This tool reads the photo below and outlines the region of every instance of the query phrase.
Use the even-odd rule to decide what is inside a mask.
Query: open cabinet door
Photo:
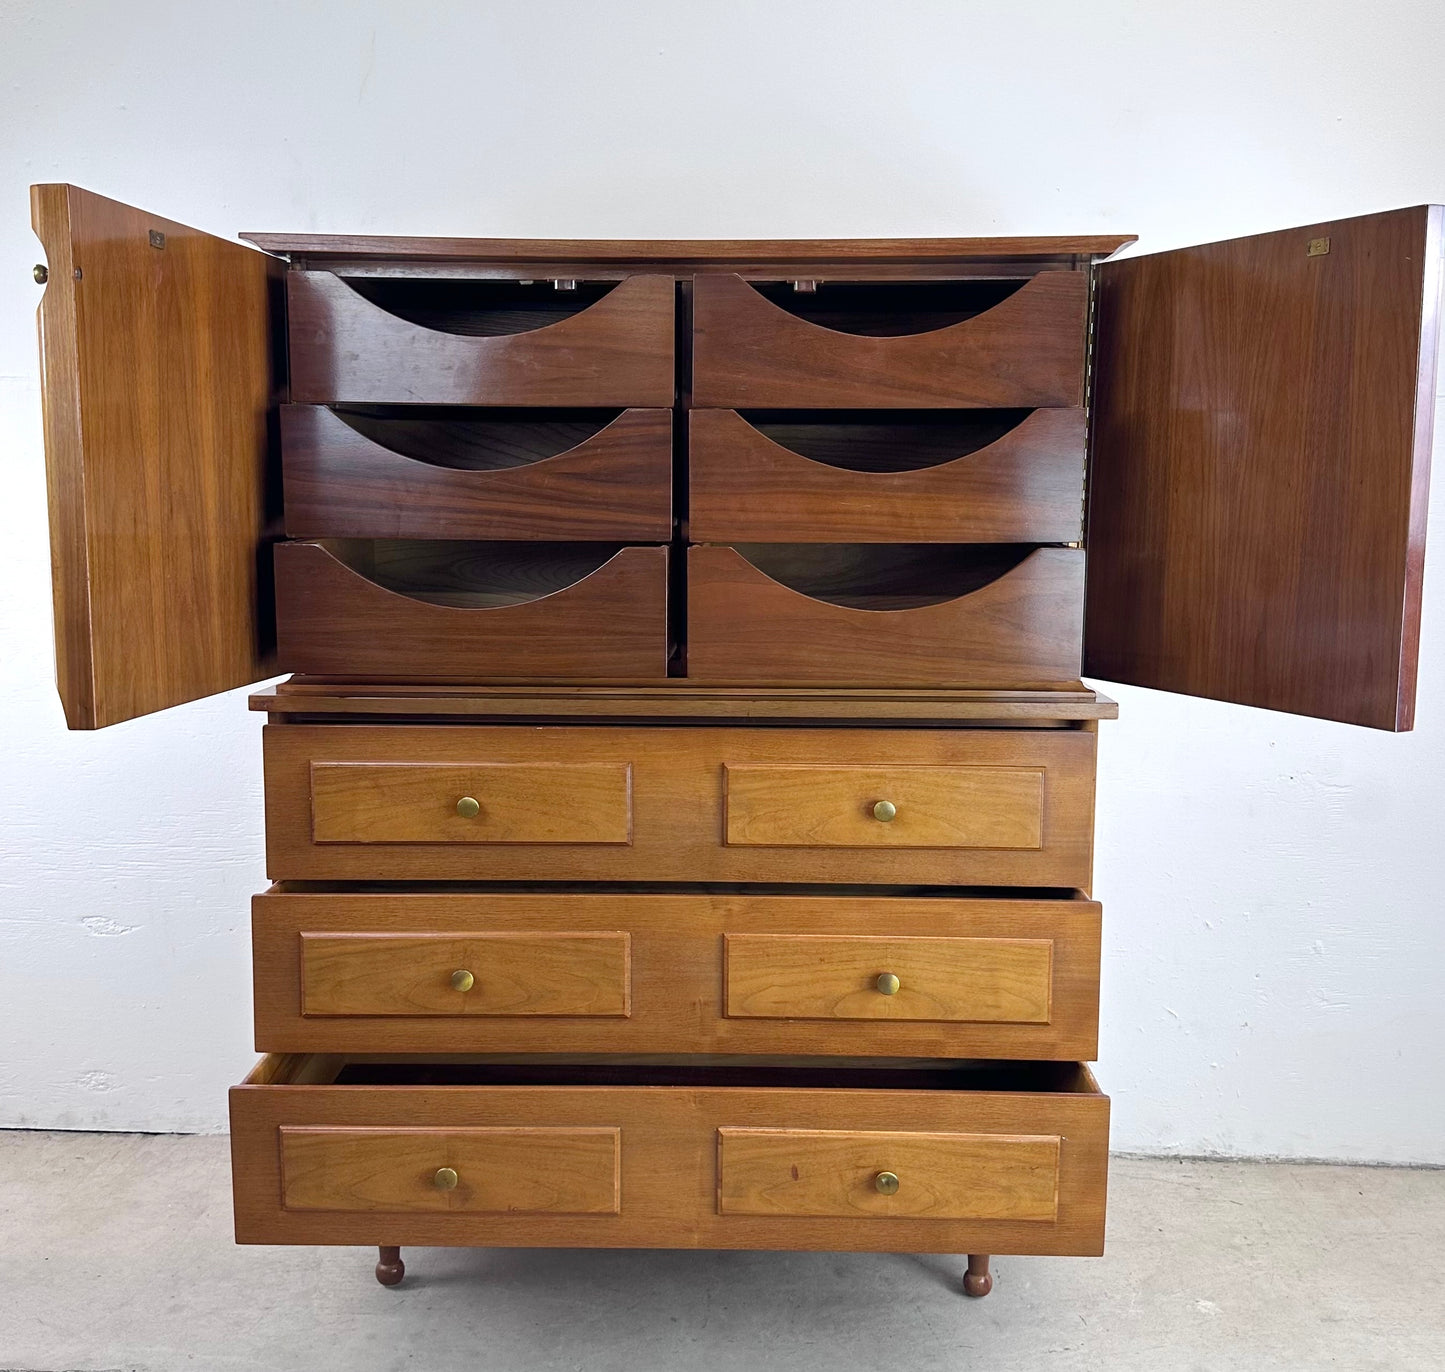
[[[1104,679],[1392,730],[1412,727],[1441,271],[1441,208],[1425,206],[1124,260],[1099,267],[1084,674]]]
[[[269,417],[276,392],[273,328],[281,310],[280,263],[257,250],[219,239],[65,184],[32,186],[32,221],[49,263],[39,316],[58,684],[70,728],[97,728],[256,681],[269,674],[271,601],[261,565],[268,514]]]

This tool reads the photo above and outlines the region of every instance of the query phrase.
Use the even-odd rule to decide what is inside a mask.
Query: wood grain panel
[[[481,680],[541,678],[665,678],[668,649],[666,547],[627,547],[573,584],[519,603],[483,605],[440,604],[391,590],[348,566],[329,545],[317,542],[280,543],[275,549],[278,656],[282,668],[300,672],[414,681],[426,677]]]
[[[589,892],[445,890],[294,891],[282,886],[254,898],[252,918],[256,1046],[274,1052],[301,1050],[399,1053],[530,1052],[565,1055],[666,1053],[1092,1059],[1097,1051],[1100,908],[1082,899],[885,894],[844,887],[820,894]],[[598,1016],[593,1005],[571,1015],[472,1015],[470,1001],[449,989],[449,974],[465,964],[479,979],[470,996],[491,993],[485,968],[513,969],[513,950],[449,964],[450,950],[504,940],[618,938],[621,930],[628,937],[631,993],[628,1018]],[[757,1016],[794,992],[787,976],[794,965],[774,950],[799,944],[853,945],[880,959],[871,974],[883,971],[880,942],[903,985],[896,997],[871,996],[890,1005],[882,1018],[767,1019]],[[351,1003],[358,1014],[314,1013],[308,968],[312,948],[358,941],[419,950],[392,983],[382,977],[391,955],[350,963],[326,991],[330,1011]],[[836,957],[806,984],[809,994],[836,986],[832,1002],[789,1000],[799,1013],[853,1011],[857,1003],[836,979],[847,959]],[[739,972],[738,945],[760,948],[769,936],[777,941],[756,956],[757,977]],[[415,1008],[385,1015],[394,987]],[[967,955],[920,956],[938,942]],[[924,993],[933,1019],[912,1018]],[[724,984],[724,942],[734,965]],[[1032,972],[1040,961],[1046,969],[1042,988]],[[432,1013],[452,998],[453,1013]]]
[[[285,725],[265,729],[268,868],[272,878],[306,880],[666,881],[827,882],[1088,888],[1091,878],[1095,736],[1085,730],[772,728],[523,726]],[[889,770],[897,767],[998,768],[1043,772],[1042,840],[1037,848],[768,847],[731,845],[724,841],[724,768],[748,764]],[[418,842],[316,843],[312,836],[312,764],[344,763],[471,767],[481,763],[533,764],[561,761],[631,765],[633,778],[632,844]]]
[[[364,844],[426,843],[627,844],[631,836],[631,768],[626,762],[543,762],[525,764],[476,762],[461,767],[402,763],[318,762],[311,766],[311,829],[313,842]],[[465,797],[479,802],[476,815],[460,814],[457,806]]]
[[[1041,547],[988,585],[954,599],[902,609],[862,609],[814,598],[772,579],[732,547],[695,546],[688,549],[688,671],[690,679],[706,682],[885,684],[1036,687],[1077,682],[1080,663],[1084,589],[1083,550]]]
[[[271,673],[270,599],[261,592],[261,547],[268,519],[268,412],[273,398],[272,297],[279,294],[279,262],[243,247],[65,184],[31,187],[32,223],[45,248],[49,272],[39,316],[58,684],[69,728],[98,728],[256,681]]]
[[[454,1130],[285,1127],[279,1128],[283,1203],[288,1210],[387,1213],[617,1214],[621,1207],[619,1188],[621,1133],[617,1128],[471,1128]],[[457,1172],[457,1183],[452,1189],[438,1189],[434,1175],[444,1167]]]
[[[826,847],[1039,849],[1042,841],[1044,772],[1041,768],[892,766],[888,767],[775,766],[763,764],[729,764],[726,768],[726,842],[731,845]],[[895,818],[885,822],[874,814],[874,806],[884,801],[896,808]]]
[[[538,932],[463,934],[431,933],[402,934],[305,932],[301,934],[302,1013],[307,1016],[627,1016],[629,1004],[629,935],[621,932],[594,933]],[[474,981],[459,988],[451,980],[457,971],[470,972]]]
[[[1100,269],[1086,654],[1090,676],[1386,729],[1411,728],[1434,399],[1442,248],[1440,207],[1420,207],[1125,260]]]
[[[915,470],[854,471],[810,459],[770,439],[733,410],[694,410],[689,417],[689,530],[697,542],[1069,543],[1081,540],[1085,433],[1083,409],[1037,409],[1012,430],[983,448],[945,463]]]
[[[567,450],[528,464],[481,470],[434,464],[390,449],[353,427],[325,406],[287,405],[281,411],[286,530],[292,538],[548,539],[666,541],[671,535],[671,414],[668,410],[629,409],[587,439]],[[411,422],[425,442],[425,419]]]
[[[1102,1252],[1107,1164],[1108,1101],[1080,1068],[1072,1089],[1028,1091],[628,1086],[421,1086],[241,1085],[231,1092],[232,1150],[237,1240],[244,1243],[299,1243],[706,1248],[1087,1254]],[[723,1214],[718,1211],[718,1130],[760,1129],[1058,1137],[1058,1204],[1055,1219],[946,1218]],[[285,1208],[278,1130],[305,1128],[460,1131],[479,1127],[502,1129],[622,1130],[620,1208],[616,1214],[561,1215],[537,1213],[310,1211]]]
[[[797,317],[771,302],[736,274],[699,275],[693,285],[693,403],[701,408],[790,407],[834,407],[1077,406],[1082,404],[1088,283],[1082,272],[1044,270],[997,306],[971,319],[926,333],[887,337],[865,337],[838,332]]]
[[[828,1130],[721,1128],[719,1132],[719,1213],[729,1215],[870,1218],[908,1216],[922,1219],[1054,1221],[1057,1215],[1061,1138],[1055,1136]],[[899,1178],[897,1191],[887,1196],[877,1190],[876,1177],[887,1171]]]
[[[726,1012],[730,1017],[966,1021],[1046,1024],[1050,1021],[1053,943],[1050,939],[901,937],[891,933],[863,936],[729,933],[725,938]],[[878,978],[889,973],[898,979],[897,989],[888,995],[879,990]]]
[[[465,336],[417,326],[373,304],[332,272],[290,271],[287,278],[291,399],[307,403],[349,402],[531,406],[670,406],[674,395],[674,282],[665,276],[629,276],[596,303],[569,318],[529,332],[496,336]]]

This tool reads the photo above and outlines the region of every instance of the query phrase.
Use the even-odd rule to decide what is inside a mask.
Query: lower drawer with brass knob
[[[282,883],[253,900],[256,1042],[268,1051],[635,1053],[720,1053],[1092,1059],[1097,1047],[1100,906],[1081,897],[832,888],[809,896],[743,887],[702,891],[444,888],[348,890]]]
[[[1102,1251],[1109,1105],[1086,1068],[1073,1062],[1009,1065],[911,1060],[890,1067],[856,1059],[822,1064],[802,1058],[749,1063],[716,1058],[694,1062],[511,1060],[499,1056],[425,1060],[291,1054],[266,1058],[230,1098],[237,1239],[241,1242],[793,1249],[1088,1254]]]
[[[834,882],[1088,888],[1091,878],[1095,733],[1082,728],[862,728],[287,724],[265,729],[268,871],[276,879],[345,881]]]

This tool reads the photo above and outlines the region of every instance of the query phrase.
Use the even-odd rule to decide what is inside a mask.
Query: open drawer
[[[389,680],[455,679],[479,681],[550,678],[662,678],[667,674],[667,548],[583,543],[504,543],[357,539],[280,543],[275,548],[278,666],[296,672]]]
[[[697,543],[1074,543],[1081,539],[1086,415],[1078,409],[890,411],[692,410],[689,419],[689,529]]]
[[[570,290],[557,290],[552,283],[424,277],[344,277],[328,271],[291,270],[286,274],[291,399],[307,403],[370,403],[526,406],[670,406],[674,393],[674,283],[669,277],[637,275],[618,282],[580,283]]]
[[[671,411],[660,409],[489,410],[451,407],[287,405],[281,411],[285,528],[291,538],[372,538],[668,541],[672,531],[671,484],[672,450]]]
[[[1019,545],[869,545],[750,544],[739,547],[693,546],[688,553],[688,675],[691,680],[758,684],[917,685],[986,688],[1048,688],[1076,684],[1081,666],[1085,555],[1081,549]]]
[[[716,1059],[685,1065],[637,1060],[605,1063],[478,1058],[408,1060],[298,1055],[269,1057],[230,1096],[237,1241],[252,1243],[710,1248],[1097,1254],[1103,1247],[1109,1106],[1086,1067],[1070,1063],[1018,1065],[922,1062],[893,1066],[797,1059],[743,1064]]]
[[[813,291],[798,291],[789,283],[751,283],[736,274],[701,275],[694,281],[693,403],[699,407],[846,407],[881,408],[1078,406],[1083,403],[1088,285],[1084,272],[1047,269],[1028,279],[973,279],[927,282],[822,282]]]
[[[254,898],[252,912],[256,1046],[263,1051],[811,1054],[1091,1060],[1097,1049],[1100,906],[1077,895],[865,888],[664,888],[641,884],[592,890],[444,885],[361,888],[285,882]]]

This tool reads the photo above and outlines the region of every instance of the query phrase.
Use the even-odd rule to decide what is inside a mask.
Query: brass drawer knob
[[[43,285],[48,281],[48,269],[46,265],[42,264],[36,264],[33,268],[32,274],[36,283]]]
[[[469,992],[475,984],[474,975],[467,969],[458,969],[451,974],[450,983],[451,988],[459,992]]]
[[[880,800],[873,805],[872,810],[873,817],[880,822],[889,823],[895,819],[897,812],[896,806],[888,800]]]
[[[471,796],[464,796],[457,801],[456,808],[457,814],[464,818],[474,818],[478,816],[481,808],[479,802]]]
[[[886,972],[879,975],[876,980],[877,991],[886,996],[892,996],[898,993],[901,984],[898,976],[892,973]]]
[[[458,1173],[450,1167],[442,1167],[437,1170],[433,1179],[435,1187],[439,1190],[447,1191],[455,1189],[458,1185],[459,1181]]]
[[[897,1175],[889,1171],[882,1171],[875,1176],[875,1188],[882,1195],[893,1195],[897,1193],[899,1188],[899,1179]]]

